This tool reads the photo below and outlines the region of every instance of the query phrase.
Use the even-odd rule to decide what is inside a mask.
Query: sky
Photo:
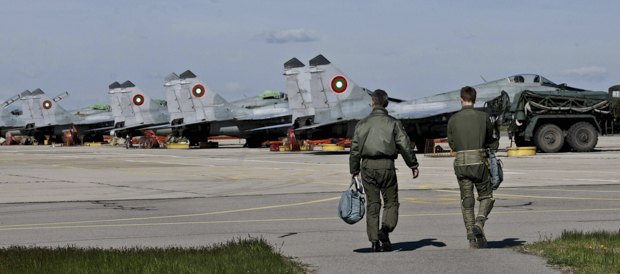
[[[40,88],[51,96],[67,91],[72,95],[61,103],[68,109],[99,103],[108,104],[108,84],[130,80],[153,98],[165,98],[163,83],[166,75],[191,70],[215,91],[230,101],[257,95],[265,90],[286,91],[282,64],[294,56],[306,64],[316,55],[322,54],[359,85],[372,90],[378,88],[386,90],[392,98],[414,99],[481,83],[520,73],[538,73],[555,82],[592,90],[605,90],[620,83],[620,28],[618,21],[620,1],[525,0],[519,1],[486,0],[476,1],[395,1],[347,0],[343,1],[253,0],[170,1],[148,0],[122,1],[118,0],[100,1],[57,0],[53,1],[0,1],[0,102],[23,91]]]

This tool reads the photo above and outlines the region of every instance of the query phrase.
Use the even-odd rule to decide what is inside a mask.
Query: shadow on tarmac
[[[526,241],[519,240],[519,238],[507,238],[501,241],[488,241],[487,244],[487,248],[504,248],[520,246],[524,245]]]
[[[411,251],[427,246],[441,247],[445,247],[446,245],[444,242],[436,241],[438,239],[424,239],[418,241],[412,242],[408,242],[392,243],[392,248],[393,246],[394,251]],[[372,248],[363,248],[354,250],[354,252],[361,253],[370,253]]]

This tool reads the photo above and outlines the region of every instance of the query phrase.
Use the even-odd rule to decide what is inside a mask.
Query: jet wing
[[[170,128],[175,128],[187,126],[201,124],[205,124],[215,122],[219,122],[217,121],[208,121],[204,120],[206,121],[198,121],[190,123],[186,123],[173,125],[169,125]],[[162,128],[164,128],[163,126]]]
[[[450,113],[457,112],[462,108],[459,102],[433,102],[431,103],[414,103],[401,105],[389,110],[390,114],[391,115],[398,119],[420,119],[433,116]]]
[[[293,126],[293,124],[291,123],[285,123],[287,124],[283,124],[268,126],[257,128],[255,128],[247,131],[257,131],[273,129],[284,128],[289,128]]]
[[[85,132],[89,132],[104,131],[109,131],[115,129],[114,126],[110,126],[108,127],[104,127],[91,129],[85,130]]]
[[[150,129],[169,128],[171,127],[169,123],[167,122],[165,123],[153,124],[139,125],[126,127],[118,128],[114,128],[117,130],[121,130],[134,129],[138,130],[142,129],[146,130]]]
[[[343,123],[356,120],[357,119],[347,119],[345,120],[336,120],[328,122],[316,124],[314,124],[298,128],[295,129],[295,131],[309,130],[325,126]]]
[[[239,121],[250,121],[259,120],[276,119],[284,117],[291,116],[291,113],[289,112],[284,112],[286,113],[276,114],[268,114],[270,113],[264,114],[259,114],[257,115],[255,114],[246,118],[242,117],[234,120]]]

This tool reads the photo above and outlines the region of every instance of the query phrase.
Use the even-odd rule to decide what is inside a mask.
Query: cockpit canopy
[[[518,74],[520,75],[515,75],[507,78],[512,83],[522,83],[535,84],[535,83],[543,85],[553,86],[557,86],[557,84],[542,76],[534,74]]]

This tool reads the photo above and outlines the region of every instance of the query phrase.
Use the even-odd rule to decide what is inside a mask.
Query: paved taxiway
[[[401,205],[399,225],[391,238],[399,252],[375,254],[369,253],[364,224],[348,225],[338,219],[335,212],[340,192],[348,185],[348,155],[340,153],[276,153],[261,149],[245,149],[237,146],[205,150],[149,150],[102,147],[0,147],[0,245],[62,245],[115,247],[130,246],[195,246],[227,241],[236,237],[264,237],[287,255],[297,257],[322,273],[371,272],[379,271],[377,264],[391,268],[382,270],[397,273],[460,272],[554,273],[540,258],[517,253],[508,248],[559,234],[565,229],[594,230],[619,230],[620,224],[620,137],[601,137],[597,152],[579,153],[540,154],[532,157],[501,157],[505,165],[505,183],[495,194],[498,201],[486,228],[491,248],[484,250],[468,250],[465,238],[451,159],[420,156],[421,177],[413,182],[402,160],[398,160]],[[475,260],[489,262],[480,268],[471,267]]]

